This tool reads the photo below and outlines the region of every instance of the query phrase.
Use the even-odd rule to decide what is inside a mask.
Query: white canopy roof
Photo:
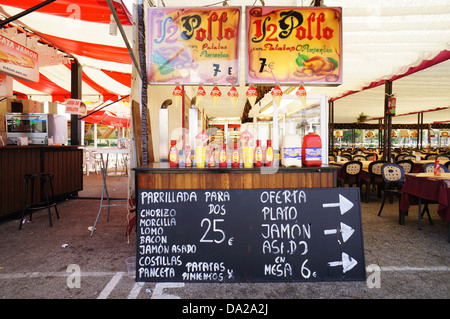
[[[25,95],[29,98],[40,101],[51,100],[64,102],[65,98],[70,98],[71,85],[70,64],[68,57],[75,57],[83,67],[82,82],[82,90],[83,100],[95,102],[111,99],[115,100],[120,96],[129,95],[131,83],[131,59],[127,51],[124,41],[120,35],[112,36],[109,32],[109,25],[111,12],[105,0],[94,1],[88,0],[73,1],[58,0],[18,19],[6,28],[1,29],[0,33],[12,40],[36,51],[39,55],[39,63],[40,81],[36,83],[13,79],[13,91],[19,96]],[[43,2],[39,0],[0,0],[0,12],[5,18],[13,16]],[[120,0],[115,0],[114,5],[128,38],[132,39],[132,31],[131,16]],[[56,46],[60,51],[54,50]]]
[[[322,5],[330,7],[342,7],[343,27],[343,84],[336,87],[307,87],[308,94],[325,94],[334,101],[335,111],[334,122],[353,122],[362,111],[371,118],[382,117],[384,106],[384,84],[352,95],[345,95],[353,91],[360,91],[380,81],[387,80],[407,72],[412,67],[420,66],[424,60],[433,60],[444,51],[444,60],[450,58],[450,51],[445,54],[445,50],[450,50],[450,0],[413,1],[401,0],[396,1],[380,0],[367,1],[353,0],[324,0]],[[450,120],[450,61],[447,60],[432,67],[394,81],[393,92],[397,98],[397,114],[433,109],[440,107],[449,107],[449,109],[437,112],[429,112],[424,115],[424,122]],[[244,72],[241,76],[240,100],[236,110],[231,106],[225,93],[216,107],[204,103],[208,115],[222,117],[241,116],[245,101]],[[309,6],[312,1],[280,0],[264,0],[265,6]],[[183,0],[175,2],[178,7],[210,4],[215,1],[194,0],[190,1]],[[417,123],[417,115],[395,117],[393,123]],[[227,2],[232,6],[261,5],[260,1],[232,1]],[[268,93],[261,106],[271,102],[272,97]],[[170,1],[164,1],[168,7]],[[241,60],[245,61],[245,57],[241,55]]]

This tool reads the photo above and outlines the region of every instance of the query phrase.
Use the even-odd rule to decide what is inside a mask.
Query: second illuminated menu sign
[[[246,7],[247,24],[247,83],[297,83],[301,82],[331,85],[337,85],[342,83],[342,45],[341,22],[341,8],[285,8],[263,7]]]

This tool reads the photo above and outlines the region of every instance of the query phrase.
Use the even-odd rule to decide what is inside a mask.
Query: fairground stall
[[[145,39],[139,42],[143,86],[142,111],[148,106],[148,114],[135,112],[150,119],[141,118],[142,162],[135,168],[137,245],[136,260],[136,281],[235,282],[351,280],[363,280],[365,275],[358,189],[339,190],[335,188],[337,166],[328,166],[328,101],[325,95],[307,95],[307,86],[338,86],[342,81],[342,8],[298,7],[257,7],[162,8],[149,7],[146,12]],[[341,214],[346,214],[350,239],[345,236],[346,248],[344,253],[335,240],[323,251],[323,242],[337,234],[327,222],[339,224]],[[261,100],[267,96],[272,100],[262,105]]]

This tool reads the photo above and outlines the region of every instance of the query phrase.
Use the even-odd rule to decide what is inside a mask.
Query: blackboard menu
[[[275,282],[302,281],[366,281],[359,188],[308,188],[304,189],[197,190],[161,190],[139,189],[137,201],[137,220],[136,281],[153,282]]]

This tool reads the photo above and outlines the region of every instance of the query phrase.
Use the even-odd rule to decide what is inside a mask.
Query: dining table
[[[415,173],[420,173],[424,171],[424,169],[425,165],[431,163],[435,163],[435,160],[418,160],[420,161],[414,160],[413,162],[414,164],[412,172]],[[441,166],[445,164],[446,162],[447,161],[440,160],[439,162]]]
[[[429,163],[435,163],[435,160],[413,160],[413,167],[412,172],[415,173],[419,173],[423,172],[425,165]],[[362,170],[367,173],[368,173],[368,168],[369,166],[372,161],[370,160],[366,160],[364,161],[360,161],[362,164]],[[330,164],[336,165],[341,167],[348,161],[330,161],[329,164]],[[440,165],[444,165],[446,161],[439,161]]]
[[[102,174],[103,184],[99,210],[93,226],[92,227],[90,236],[92,237],[96,229],[97,223],[101,213],[103,207],[107,207],[107,222],[109,219],[110,207],[119,206],[128,207],[128,198],[114,198],[114,199],[109,196],[107,185],[107,179],[110,177],[123,177],[128,178],[129,176],[128,168],[124,174],[117,174],[117,166],[116,166],[114,174],[109,173],[108,170],[109,160],[110,156],[116,156],[116,165],[117,163],[117,156],[120,155],[124,156],[130,154],[130,150],[127,148],[105,147],[101,148],[96,148],[94,151],[99,154],[101,159],[100,164],[100,169]],[[121,202],[123,203],[116,204],[116,202]],[[113,200],[115,203],[111,203]]]
[[[419,230],[421,227],[421,220],[422,216],[421,205],[424,204],[437,203],[437,212],[443,222],[449,223],[449,231],[448,238],[450,242],[450,173],[442,173],[438,176],[434,175],[434,173],[407,173],[405,176],[404,183],[402,189],[402,195],[400,203],[400,213],[399,220],[400,224],[404,225],[404,218],[411,205],[418,205]]]

